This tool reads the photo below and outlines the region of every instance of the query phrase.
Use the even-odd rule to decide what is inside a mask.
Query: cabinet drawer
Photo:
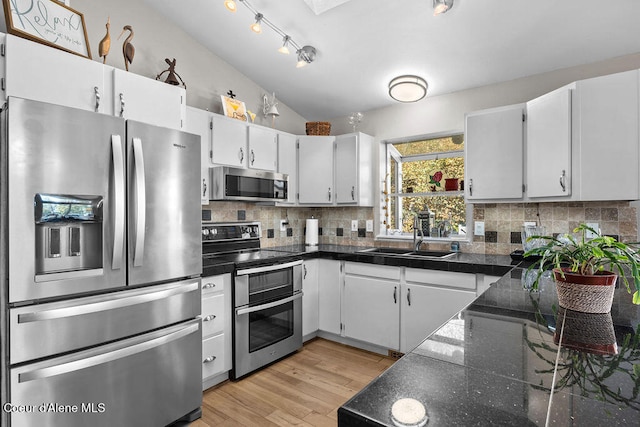
[[[225,369],[225,351],[224,347],[225,341],[225,334],[220,334],[210,338],[204,339],[202,343],[202,376],[203,380],[209,377],[222,373]]]
[[[383,279],[389,279],[399,281],[400,279],[400,268],[391,266],[385,266],[363,263],[355,263],[347,262],[345,265],[345,273],[355,275],[368,276]]]
[[[416,269],[406,268],[406,279],[407,283],[423,284],[428,285],[435,285],[467,289],[472,290],[476,289],[476,274],[433,270]]]
[[[221,275],[203,277],[201,281],[202,283],[202,293],[203,297],[206,295],[218,292],[224,291],[225,289],[230,291],[231,278],[231,274],[223,274]]]
[[[205,337],[223,332],[225,320],[224,294],[214,294],[216,295],[206,296],[202,298],[202,325],[203,337]]]

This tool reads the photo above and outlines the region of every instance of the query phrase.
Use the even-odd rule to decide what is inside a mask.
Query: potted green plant
[[[610,311],[617,278],[621,277],[628,292],[633,295],[633,304],[640,304],[640,254],[635,244],[625,244],[609,236],[603,236],[597,231],[583,223],[572,231],[578,235],[565,234],[557,237],[545,236],[532,236],[527,239],[541,239],[543,244],[529,250],[523,255],[536,261],[528,268],[527,273],[534,269],[538,269],[531,289],[537,289],[539,280],[545,270],[552,269],[560,306],[575,311],[595,313],[605,313]],[[596,237],[587,238],[587,233],[590,233]]]

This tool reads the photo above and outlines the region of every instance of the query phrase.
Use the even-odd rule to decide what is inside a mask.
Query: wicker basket
[[[558,297],[558,301],[560,306],[571,310],[588,313],[607,313],[611,310],[617,277],[613,272],[607,272],[592,276],[587,276],[564,271],[564,278],[559,270],[555,269],[553,270]]]
[[[321,135],[326,136],[330,135],[331,128],[331,124],[328,122],[306,122],[306,135]]]

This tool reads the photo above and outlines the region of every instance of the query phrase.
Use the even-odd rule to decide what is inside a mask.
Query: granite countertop
[[[617,289],[611,313],[590,315],[557,308],[555,286],[551,278],[544,279],[539,292],[532,293],[522,288],[527,282],[526,270],[517,266],[495,283],[471,305],[459,313],[415,349],[402,358],[338,410],[339,426],[395,426],[391,417],[391,405],[400,398],[414,398],[425,406],[428,418],[427,426],[516,425],[637,426],[640,415],[640,337],[638,329],[640,321],[640,307],[633,305],[625,288]]]

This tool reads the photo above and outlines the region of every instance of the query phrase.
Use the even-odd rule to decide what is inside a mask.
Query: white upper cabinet
[[[574,95],[573,136],[576,144],[579,168],[578,180],[581,200],[635,200],[640,199],[638,165],[639,151],[638,147],[639,143],[638,127],[639,123],[639,71],[632,71],[579,81]],[[615,169],[615,173],[605,172]]]
[[[246,122],[216,114],[213,114],[212,137],[212,163],[218,165],[225,165],[243,168],[246,168],[248,163],[247,142],[247,126]]]
[[[526,103],[527,113],[526,172],[526,190],[527,196],[533,198],[570,196],[572,189],[571,146],[571,87],[567,86],[534,99]]]
[[[335,172],[336,204],[350,204],[362,206],[373,206],[374,179],[373,175],[374,157],[374,138],[361,132],[336,136],[335,165]]]
[[[255,125],[248,125],[248,166],[249,168],[273,171],[277,169],[278,144],[277,139],[277,131],[269,128],[262,127]]]
[[[201,136],[201,177],[202,185],[200,194],[202,204],[208,204],[210,193],[210,178],[209,173],[212,132],[211,130],[213,117],[211,113],[207,111],[198,109],[191,107],[186,107],[185,131],[191,133]]]
[[[515,105],[470,113],[465,116],[465,197],[470,200],[513,199],[521,199],[523,195],[523,128],[524,104]]]
[[[3,35],[5,39],[5,75],[3,85],[5,89],[2,96],[12,96],[108,114],[112,114],[111,105],[112,94],[110,87],[105,85],[110,79],[111,68],[97,62],[18,37],[10,35]]]
[[[334,143],[335,137],[331,136],[299,136],[298,141],[298,203],[303,204],[330,205],[334,203],[335,197],[335,191],[333,187],[333,163]]]
[[[154,125],[175,129],[183,129],[185,120],[186,102],[186,92],[184,88],[167,84],[162,82],[118,69],[113,69],[113,112],[117,116]]]
[[[282,133],[278,133],[278,164],[277,171],[288,175],[288,197],[286,202],[279,202],[279,204],[283,203],[292,204],[296,204],[297,184],[298,177],[297,174],[297,152],[296,148],[297,142],[297,136],[280,132]]]

